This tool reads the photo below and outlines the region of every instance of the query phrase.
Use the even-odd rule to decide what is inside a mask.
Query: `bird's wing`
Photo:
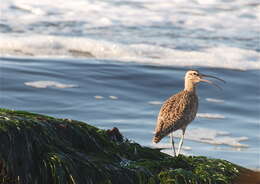
[[[163,137],[167,135],[171,132],[181,128],[184,126],[186,127],[188,125],[185,123],[189,123],[186,116],[184,115],[187,113],[187,109],[189,105],[187,94],[183,91],[182,91],[167,99],[161,108],[158,116],[156,129],[155,130],[155,137],[157,137],[158,141],[156,142],[159,142]]]

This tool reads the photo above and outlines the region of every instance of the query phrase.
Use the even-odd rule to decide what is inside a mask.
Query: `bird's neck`
[[[184,90],[191,92],[196,92],[196,85],[192,83],[193,82],[189,80],[185,80],[185,86]]]

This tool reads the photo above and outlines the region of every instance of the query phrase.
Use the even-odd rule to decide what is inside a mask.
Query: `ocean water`
[[[84,121],[101,128],[107,129],[118,127],[125,137],[146,146],[163,148],[164,152],[171,154],[169,138],[165,137],[159,144],[152,144],[152,138],[157,116],[161,105],[168,97],[183,89],[183,80],[185,73],[188,69],[197,69],[203,73],[217,76],[225,80],[225,84],[217,83],[224,89],[220,90],[206,84],[199,84],[198,88],[199,102],[199,110],[196,118],[189,126],[186,132],[182,153],[189,155],[203,155],[214,158],[222,158],[255,170],[260,168],[260,47],[260,3],[256,0],[203,0],[177,0],[173,1],[165,0],[158,1],[152,0],[116,1],[105,0],[93,1],[88,0],[66,1],[56,0],[54,4],[51,0],[40,2],[30,0],[1,0],[0,15],[0,101],[1,107],[19,110],[25,110],[49,115],[61,118],[70,118]],[[176,131],[174,135],[177,142],[181,132]]]

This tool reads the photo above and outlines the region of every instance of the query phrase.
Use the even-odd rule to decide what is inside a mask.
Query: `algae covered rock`
[[[0,109],[0,183],[39,184],[67,184],[90,184],[121,183],[128,184],[149,183],[153,184],[158,183],[174,183],[178,184],[187,183],[212,183],[222,183],[228,184],[240,174],[241,167],[235,165],[227,161],[216,159],[209,159],[205,157],[185,156],[181,155],[174,158],[159,151],[161,150],[143,147],[138,144],[125,139],[120,134],[118,130],[114,129],[110,131],[101,130],[86,123],[67,119],[59,119],[47,116],[21,111],[13,111],[5,109]]]

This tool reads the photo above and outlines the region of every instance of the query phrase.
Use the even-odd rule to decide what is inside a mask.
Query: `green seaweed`
[[[211,159],[200,156],[184,156],[172,157],[163,153],[158,149],[153,149],[141,146],[136,143],[126,139],[122,142],[111,140],[106,131],[97,128],[86,123],[67,119],[60,119],[23,111],[16,111],[5,109],[0,109],[0,183],[39,184],[51,183],[58,184],[72,184],[105,183],[109,184],[114,183],[124,183],[128,184],[145,183],[155,184],[159,183],[186,184],[196,184],[200,183],[211,184],[228,184],[239,175],[240,167],[224,160],[216,159]]]

